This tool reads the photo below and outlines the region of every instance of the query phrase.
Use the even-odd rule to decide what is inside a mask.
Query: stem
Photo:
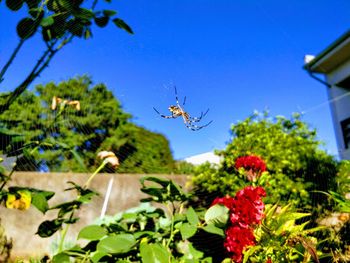
[[[170,244],[174,237],[174,214],[170,207],[168,206],[170,205],[167,206],[169,211],[171,215],[170,215],[171,217],[171,221],[170,236],[166,245],[167,249],[168,248]]]
[[[24,39],[21,39],[17,46],[14,50],[10,58],[7,62],[2,69],[0,73],[0,84],[3,80],[3,77],[5,74],[10,65],[11,65],[17,54],[20,49],[25,41]]]
[[[15,166],[14,166],[8,176],[5,177],[7,177],[4,181],[0,187],[0,192],[2,190],[8,181],[10,181],[11,177],[14,172]]]
[[[62,230],[61,234],[61,238],[58,249],[58,253],[61,253],[63,250],[64,241],[67,234],[69,228],[69,224],[66,224],[65,228]],[[72,219],[74,214],[74,210],[73,210],[70,215],[69,219]]]
[[[63,229],[61,233],[61,237],[58,249],[58,253],[61,253],[63,250],[64,241],[69,228],[69,224],[67,224],[64,229]]]
[[[84,188],[88,188],[89,185],[92,180],[96,175],[96,174],[104,168],[107,163],[106,161],[103,161],[101,165],[97,168],[93,174],[89,177],[84,186]]]

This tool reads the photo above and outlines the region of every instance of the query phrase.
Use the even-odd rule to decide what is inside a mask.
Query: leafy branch
[[[91,28],[93,23],[102,28],[106,26],[111,19],[115,25],[133,35],[132,30],[122,19],[115,17],[117,11],[111,10],[101,10],[95,11],[98,0],[94,0],[91,9],[84,8],[83,6],[90,1],[86,0],[75,1],[65,0],[47,0],[43,1],[37,0],[7,0],[6,5],[11,11],[19,11],[25,2],[28,7],[28,16],[19,21],[17,25],[17,34],[20,40],[9,59],[2,68],[0,72],[0,83],[2,82],[7,71],[13,62],[24,43],[38,32],[40,32],[47,48],[26,78],[14,90],[8,97],[6,101],[0,108],[0,114],[6,111],[9,107],[28,87],[44,70],[48,66],[55,54],[76,37],[81,38],[88,39],[92,36]]]

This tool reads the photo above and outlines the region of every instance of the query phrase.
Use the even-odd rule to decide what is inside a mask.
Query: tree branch
[[[7,62],[2,69],[0,73],[0,83],[4,80],[3,77],[5,74],[7,70],[12,63],[20,49],[25,41],[24,39],[21,39],[17,46],[14,50],[10,58]]]
[[[20,96],[25,90],[41,72],[45,67],[42,66],[42,63],[47,66],[47,65],[53,56],[57,51],[56,50],[52,50],[52,48],[48,48],[43,54],[36,64],[32,70],[26,78],[14,91],[10,93],[7,100],[4,104],[0,106],[0,114],[1,114],[6,111],[16,98]],[[55,41],[51,46],[51,47],[55,45],[57,41]],[[45,62],[46,57],[49,56],[47,60]]]
[[[92,5],[92,10],[94,10],[98,1],[99,0],[94,0],[94,1]]]

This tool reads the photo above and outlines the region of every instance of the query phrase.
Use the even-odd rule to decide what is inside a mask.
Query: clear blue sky
[[[293,112],[310,109],[327,101],[326,88],[310,77],[302,68],[304,54],[317,54],[349,29],[350,23],[350,0],[269,1],[241,0],[234,1],[226,0],[173,0],[152,1],[140,0],[128,1],[114,0],[109,8],[118,10],[119,15],[133,28],[135,35],[130,35],[116,28],[111,24],[105,30],[93,30],[93,39],[86,41],[77,39],[58,55],[36,83],[65,80],[76,75],[90,74],[95,82],[104,82],[122,103],[125,110],[134,116],[134,121],[150,130],[162,133],[169,139],[175,158],[182,158],[224,147],[230,139],[229,131],[231,124],[248,117],[255,109],[261,111],[268,107],[272,115],[282,115],[289,116]],[[185,127],[180,119],[166,120],[159,117],[153,110],[153,106],[163,113],[167,113],[167,107],[174,102],[173,83],[177,86],[180,97],[187,96],[187,111],[193,115],[198,115],[203,110],[210,107],[210,111],[203,122],[214,120],[210,126],[197,132],[192,132]],[[19,55],[20,60],[15,63],[1,86],[1,90],[11,90],[29,70],[44,47],[37,36],[30,40]],[[304,119],[318,131],[319,138],[326,143],[325,147],[332,155],[337,153],[332,123],[328,104],[306,112]],[[5,8],[2,0],[0,11],[0,66],[5,62],[18,40],[15,30],[16,22],[24,16],[19,13],[12,13]]]

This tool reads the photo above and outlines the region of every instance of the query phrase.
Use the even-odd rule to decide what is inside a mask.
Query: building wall
[[[113,176],[114,181],[106,215],[113,215],[117,213],[140,204],[140,199],[146,196],[140,190],[140,178],[145,175],[114,174],[100,174],[94,178],[90,187],[99,193],[100,195],[93,198],[92,202],[84,206],[76,215],[81,218],[78,222],[70,227],[66,240],[69,242],[75,242],[77,235],[82,227],[92,223],[99,218],[107,187],[110,180]],[[52,252],[60,236],[56,233],[53,237],[47,238],[41,238],[35,234],[40,223],[46,220],[51,220],[57,215],[57,211],[48,211],[45,216],[35,208],[31,208],[25,211],[14,210],[0,207],[0,213],[1,223],[4,227],[8,237],[13,239],[13,244],[12,257],[41,256]],[[55,196],[49,201],[51,206],[66,201],[73,200],[76,196],[74,191],[63,191],[69,186],[66,181],[73,181],[81,185],[87,180],[89,174],[42,173],[34,173],[18,172],[13,175],[12,185],[32,187],[56,192]],[[187,176],[183,175],[152,175],[157,176],[165,177],[173,180],[184,187],[187,181]],[[146,176],[153,176],[149,174]]]
[[[341,126],[341,122],[346,119],[350,117],[350,85],[345,87],[340,87],[336,85],[350,77],[350,60],[335,69],[331,73],[327,74],[327,82],[333,86],[328,89],[328,96],[331,101],[330,105],[334,127],[339,153],[340,159],[350,159],[350,147],[346,149],[344,141],[343,134]]]

